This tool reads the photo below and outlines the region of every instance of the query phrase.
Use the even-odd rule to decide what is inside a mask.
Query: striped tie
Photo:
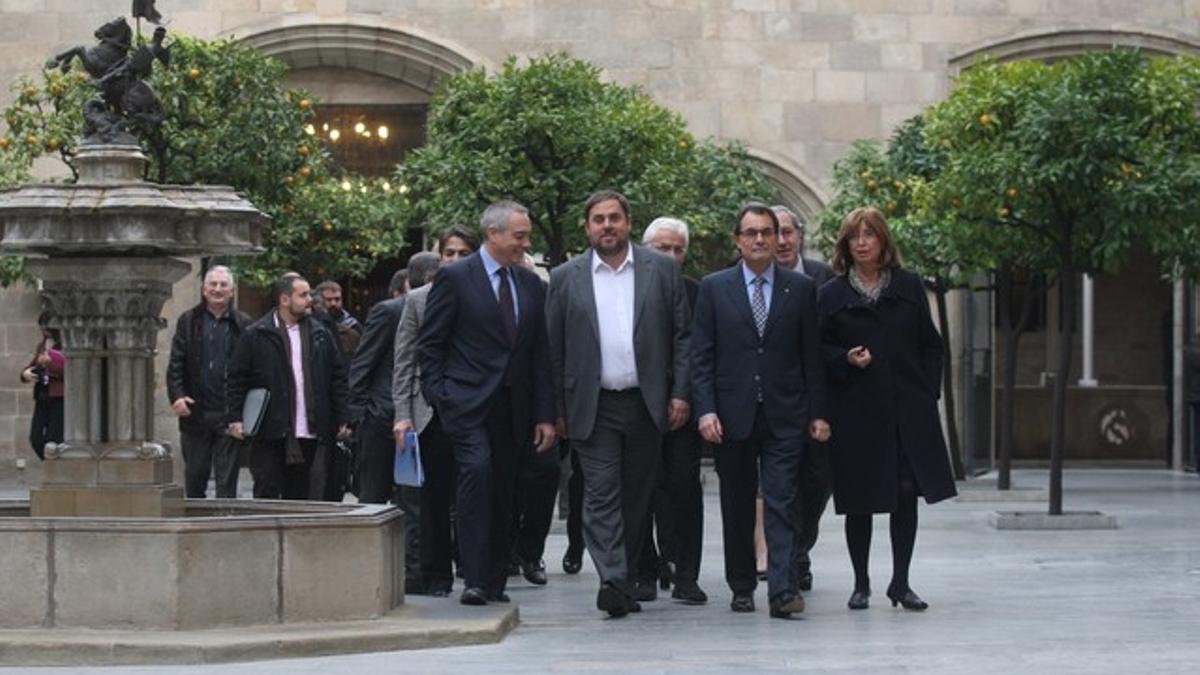
[[[766,281],[764,277],[758,275],[753,281],[755,287],[752,302],[752,310],[758,336],[761,338],[764,332],[768,314],[763,287]]]

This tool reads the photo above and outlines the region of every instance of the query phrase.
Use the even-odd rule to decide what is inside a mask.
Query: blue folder
[[[406,433],[404,446],[396,444],[394,463],[394,482],[399,485],[414,487],[422,487],[424,482],[424,474],[417,434],[411,431]]]

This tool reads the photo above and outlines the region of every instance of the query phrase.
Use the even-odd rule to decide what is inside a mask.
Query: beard
[[[628,239],[615,236],[615,243],[606,246],[603,242],[605,237],[598,237],[592,244],[596,252],[603,256],[610,256],[624,251],[628,243]]]

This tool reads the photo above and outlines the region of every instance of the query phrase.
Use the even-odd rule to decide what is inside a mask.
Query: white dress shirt
[[[604,262],[596,252],[592,252],[592,278],[598,323],[601,360],[601,389],[620,390],[638,387],[639,383],[633,343],[635,274],[633,259],[633,247],[629,244],[625,258],[615,270]]]

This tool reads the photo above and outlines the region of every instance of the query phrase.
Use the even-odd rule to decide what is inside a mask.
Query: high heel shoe
[[[910,589],[901,590],[888,588],[887,596],[891,601],[893,607],[900,606],[907,610],[916,611],[923,611],[927,609],[929,605],[918,596],[915,592]]]
[[[852,610],[866,610],[869,606],[869,598],[871,593],[869,589],[863,590],[855,589],[847,603],[848,608]]]

